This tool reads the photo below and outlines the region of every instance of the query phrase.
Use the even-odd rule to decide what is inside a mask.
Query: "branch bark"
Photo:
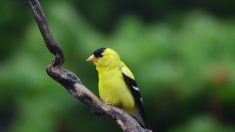
[[[49,29],[46,19],[40,4],[38,0],[27,0],[28,3],[33,13],[33,15],[38,25],[40,31],[42,35],[45,42],[46,46],[51,53],[55,56],[55,59],[48,65],[47,70],[48,75],[53,78],[53,79],[65,87],[70,94],[71,95],[79,100],[88,106],[91,110],[108,116],[115,120],[118,125],[120,126],[123,131],[130,132],[145,132],[152,131],[147,129],[142,128],[138,122],[134,118],[124,111],[114,106],[108,105],[99,100],[97,96],[94,95],[91,91],[86,88],[78,77],[72,72],[61,67],[63,65],[64,61],[64,57],[62,49],[60,46],[53,37],[50,32]]]

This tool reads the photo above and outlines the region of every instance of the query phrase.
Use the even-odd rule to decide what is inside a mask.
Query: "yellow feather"
[[[96,66],[97,72],[98,70],[99,82],[98,86],[99,88],[99,94],[101,99],[107,104],[116,105],[116,106],[120,106],[125,110],[128,112],[138,120],[142,125],[146,127],[146,125],[142,116],[140,112],[140,107],[142,108],[142,103],[141,106],[136,106],[139,105],[134,101],[136,101],[131,90],[123,76],[123,74],[134,80],[134,76],[127,66],[121,61],[119,56],[114,50],[107,48],[102,48],[95,51],[92,56],[91,56],[86,60],[91,61],[93,61]]]
[[[98,59],[94,62],[96,66],[99,76],[99,93],[100,97],[105,103],[114,105],[121,106],[126,110],[131,112],[135,111],[135,102],[130,90],[124,81],[123,78],[121,71],[122,70],[132,77],[133,78],[134,78],[133,74],[130,71],[126,66],[120,59],[117,53],[114,51],[110,49],[106,49],[103,54],[103,57],[102,57]]]

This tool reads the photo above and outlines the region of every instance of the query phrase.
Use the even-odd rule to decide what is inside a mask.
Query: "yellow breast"
[[[117,69],[119,68],[114,68],[105,71],[99,72],[99,93],[100,97],[105,103],[114,105],[121,106],[126,110],[132,112],[130,111],[134,111],[135,107],[135,104],[134,99],[129,89],[124,81],[121,72]]]

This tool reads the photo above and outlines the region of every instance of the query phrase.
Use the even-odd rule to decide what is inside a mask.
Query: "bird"
[[[96,50],[95,50],[92,55],[88,57],[86,61],[93,62],[95,65],[98,72],[98,87],[99,95],[102,101],[107,104],[116,106],[125,110],[126,111],[139,122],[141,126],[145,128],[149,128],[149,126],[146,121],[143,104],[143,102],[139,89],[135,80],[134,76],[127,66],[120,58],[120,57],[117,52],[110,48],[100,48]]]

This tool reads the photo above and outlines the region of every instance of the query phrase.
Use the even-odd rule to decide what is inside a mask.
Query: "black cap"
[[[106,48],[100,48],[96,50],[93,52],[93,53],[96,58],[102,57],[103,55],[102,54]]]

